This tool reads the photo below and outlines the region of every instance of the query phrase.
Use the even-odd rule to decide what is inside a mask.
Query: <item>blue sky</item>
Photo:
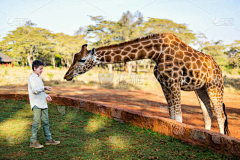
[[[38,27],[46,28],[55,33],[63,32],[63,33],[71,35],[81,26],[86,26],[93,23],[90,19],[88,15],[96,16],[101,15],[110,20],[118,20],[122,15],[122,13],[128,10],[133,13],[140,10],[146,21],[148,17],[165,19],[169,19],[177,23],[182,23],[187,24],[190,29],[195,33],[204,33],[209,40],[223,40],[224,44],[229,44],[234,42],[234,40],[240,40],[240,0],[152,0],[148,1],[140,0],[40,0],[10,0],[8,1],[0,0],[0,40],[10,31],[15,29],[25,23],[26,20],[32,20],[32,22],[36,23]]]

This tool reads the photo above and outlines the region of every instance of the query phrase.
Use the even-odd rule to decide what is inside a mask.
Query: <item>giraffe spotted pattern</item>
[[[168,104],[170,118],[180,122],[182,122],[181,100],[181,90],[188,91],[195,91],[204,115],[205,128],[210,130],[214,111],[216,115],[220,133],[228,133],[227,122],[227,118],[223,102],[223,88],[224,90],[222,73],[219,67],[212,57],[196,50],[186,44],[173,34],[169,33],[164,33],[162,34],[155,34],[141,38],[118,44],[96,48],[97,49],[87,50],[87,45],[83,45],[81,51],[76,54],[72,64],[64,78],[70,80],[77,75],[85,73],[97,64],[119,63],[144,59],[151,59],[155,61],[156,65],[154,68],[154,74],[161,86]],[[211,103],[213,108],[212,110]]]

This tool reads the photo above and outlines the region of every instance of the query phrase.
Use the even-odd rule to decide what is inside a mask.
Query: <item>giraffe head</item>
[[[83,44],[85,45],[82,45],[82,48],[80,52],[75,54],[73,62],[70,67],[66,74],[65,73],[64,79],[67,79],[65,80],[70,81],[75,77],[86,72],[91,69],[91,68],[97,64],[97,62],[94,56],[95,52],[95,48],[94,48],[91,50],[87,50],[87,44]]]

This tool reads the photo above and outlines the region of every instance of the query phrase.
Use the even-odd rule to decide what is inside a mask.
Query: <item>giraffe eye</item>
[[[81,59],[77,61],[80,62],[84,63],[86,60],[84,60]]]

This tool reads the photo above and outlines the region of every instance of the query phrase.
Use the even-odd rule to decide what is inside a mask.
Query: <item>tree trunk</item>
[[[136,63],[135,70],[137,74],[139,70],[139,64],[136,60]]]
[[[24,62],[22,56],[21,59],[21,66],[24,67]]]
[[[27,58],[29,65],[30,67],[32,63],[31,56],[32,55],[28,54]]]
[[[127,68],[128,74],[131,74],[132,69],[132,65],[131,62],[127,62]]]
[[[126,62],[124,62],[122,68],[123,66],[123,71],[125,71],[126,66]]]
[[[149,61],[148,64],[148,70],[150,70],[151,65],[151,61]]]
[[[70,67],[71,65],[71,63],[69,59],[67,59],[67,67]]]
[[[30,49],[30,50],[28,54],[28,58],[27,56],[28,60],[30,67],[32,65],[33,51],[34,46],[33,45]]]
[[[110,73],[112,73],[112,64],[108,64],[109,72]]]
[[[63,58],[61,58],[61,63],[63,67],[65,67],[65,63],[66,64]]]
[[[112,71],[116,70],[117,63],[116,65],[116,62],[113,66],[112,70],[114,70]]]
[[[146,64],[145,60],[143,64],[144,66],[144,72],[146,69]]]
[[[55,56],[52,55],[53,68],[55,69]]]

